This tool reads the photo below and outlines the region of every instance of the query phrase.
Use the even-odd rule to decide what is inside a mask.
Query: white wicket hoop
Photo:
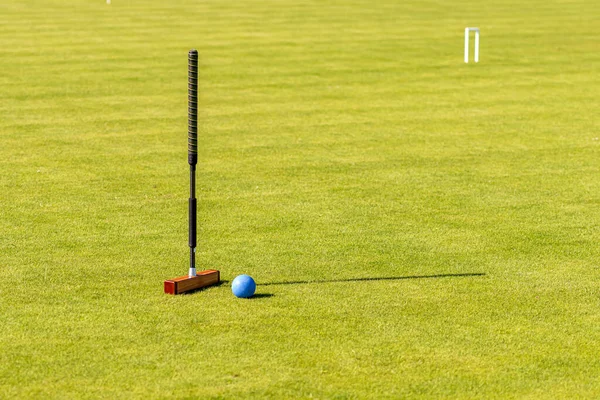
[[[479,42],[480,32],[479,28],[473,27],[466,27],[465,30],[465,39],[464,58],[464,62],[467,63],[469,62],[469,35],[471,31],[475,32],[475,37],[474,56],[474,60],[476,63],[479,62]]]

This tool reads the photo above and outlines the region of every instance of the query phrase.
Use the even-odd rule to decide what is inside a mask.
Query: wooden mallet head
[[[193,291],[209,286],[217,284],[220,282],[220,272],[217,270],[204,270],[191,277],[189,276],[184,276],[164,281],[164,293],[175,295]]]

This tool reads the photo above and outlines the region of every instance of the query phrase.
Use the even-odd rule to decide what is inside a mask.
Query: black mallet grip
[[[194,49],[189,51],[188,56],[188,163],[191,165],[196,165],[197,161],[197,150],[198,106],[198,51]]]

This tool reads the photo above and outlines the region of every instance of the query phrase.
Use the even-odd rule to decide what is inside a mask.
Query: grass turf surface
[[[75,398],[287,398],[292,397],[347,398],[388,397],[517,398],[600,397],[600,345],[599,279],[600,161],[598,3],[590,0],[475,1],[173,1],[71,1],[18,1],[0,5],[0,315],[0,397]],[[188,296],[173,297],[162,294],[162,281],[187,272],[186,53],[193,46],[200,50],[200,66],[199,267],[220,269],[225,280],[247,272],[257,280],[259,297],[249,300],[234,299],[228,283]],[[463,64],[463,28],[481,27],[481,63]]]

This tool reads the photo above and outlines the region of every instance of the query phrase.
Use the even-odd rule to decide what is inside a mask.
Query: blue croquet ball
[[[255,292],[256,288],[256,284],[252,277],[245,275],[240,275],[235,278],[232,283],[232,291],[235,296],[239,298],[248,298],[252,296]]]

